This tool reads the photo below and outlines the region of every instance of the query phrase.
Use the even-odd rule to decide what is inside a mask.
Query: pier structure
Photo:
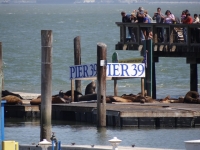
[[[197,90],[197,65],[200,61],[200,42],[191,42],[191,29],[200,27],[197,25],[183,25],[179,24],[175,25],[157,24],[136,24],[116,23],[120,28],[120,41],[116,45],[116,50],[133,50],[137,51],[140,50],[142,56],[144,51],[150,49],[151,53],[147,54],[151,54],[152,62],[152,67],[151,72],[147,72],[147,77],[151,73],[151,85],[147,85],[151,87],[154,94],[151,94],[156,97],[155,80],[155,62],[158,62],[159,57],[185,57],[188,63],[190,63],[191,89],[189,90]],[[141,127],[145,126],[162,127],[194,127],[200,125],[200,115],[199,104],[175,103],[129,103],[117,103],[106,104],[105,108],[106,122],[106,126],[117,126],[121,127],[126,126],[132,126]],[[51,115],[52,119],[57,120],[67,120],[91,123],[97,124],[98,111],[96,102],[85,101],[87,102],[73,102],[68,104],[64,103],[60,104],[52,104],[52,111]],[[30,100],[23,99],[23,105],[5,105],[5,117],[26,118],[40,118],[41,113],[41,109],[44,109],[39,105],[30,105]],[[153,44],[151,40],[147,40],[146,45],[140,41],[140,33],[141,27],[146,27],[150,28],[153,32]],[[161,27],[168,28],[170,34],[169,42],[166,41],[162,43],[158,41],[158,35],[156,31],[156,27]],[[187,32],[188,38],[187,42],[181,41],[176,41],[174,31],[174,27],[177,27],[180,31],[182,27],[183,28],[187,28]],[[134,26],[137,30],[136,41],[132,42],[131,39],[126,37],[126,28]],[[24,93],[21,93],[22,98]]]
[[[152,89],[152,95],[148,95],[156,99],[156,84],[155,63],[158,62],[160,57],[179,57],[186,58],[186,63],[190,65],[190,89],[187,89],[193,91],[198,91],[198,73],[197,66],[200,62],[200,24],[163,24],[151,23],[147,24],[143,23],[128,23],[116,22],[116,24],[120,29],[120,41],[116,44],[115,49],[118,50],[125,50],[140,51],[142,56],[147,49],[152,51],[151,55],[152,59],[151,66],[152,64],[152,72],[147,72],[147,76],[151,75],[152,79],[151,83]],[[148,28],[153,34],[152,44],[144,44],[141,40],[141,28]],[[164,36],[165,40],[164,42],[159,41],[158,28],[162,28],[168,31],[168,36],[165,32]],[[135,36],[137,41],[132,41],[131,37],[127,37],[127,32],[128,28],[132,27]],[[183,29],[186,29],[186,36],[183,32]],[[149,93],[148,88],[146,93]]]

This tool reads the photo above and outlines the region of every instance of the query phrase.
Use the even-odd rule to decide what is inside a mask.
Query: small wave
[[[61,22],[57,22],[60,24],[64,23],[64,21],[59,21]]]

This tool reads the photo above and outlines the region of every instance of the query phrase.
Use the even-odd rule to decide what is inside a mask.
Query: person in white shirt
[[[199,20],[199,18],[197,14],[194,14],[194,18],[193,23],[200,23]]]
[[[191,28],[192,38],[192,42],[197,43],[195,42],[199,43],[200,41],[199,37],[200,35],[200,28],[193,28],[192,30]],[[200,22],[199,18],[197,14],[194,14],[193,24],[197,24],[200,23]]]

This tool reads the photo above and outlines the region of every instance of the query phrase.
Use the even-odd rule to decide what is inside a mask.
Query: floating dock
[[[127,126],[143,127],[147,126],[158,127],[194,127],[200,125],[200,113],[199,104],[175,103],[143,103],[145,104],[139,103],[106,103],[106,122],[107,126],[116,126],[120,127]],[[96,124],[97,103],[93,102],[73,102],[75,103],[63,104],[52,104],[52,120],[58,120],[75,121],[91,123]],[[30,100],[23,100],[24,104],[22,105],[5,105],[5,118],[40,118],[40,105],[30,105]]]

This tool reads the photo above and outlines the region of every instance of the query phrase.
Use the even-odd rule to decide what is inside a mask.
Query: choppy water
[[[57,94],[60,89],[66,91],[70,89],[69,70],[69,66],[73,65],[74,60],[73,59],[73,39],[77,36],[81,36],[82,64],[96,63],[97,42],[102,42],[106,44],[108,48],[108,62],[111,62],[112,53],[115,52],[115,45],[119,40],[119,27],[116,26],[115,22],[121,21],[120,11],[124,10],[128,13],[139,7],[139,5],[117,4],[99,5],[95,4],[81,4],[77,5],[73,4],[53,5],[39,5],[35,4],[29,5],[15,5],[13,4],[5,5],[0,4],[0,40],[3,45],[3,52],[5,89],[12,91],[27,92],[40,93],[41,79],[41,30],[53,30],[53,77],[52,92]],[[184,58],[160,58],[156,66],[157,92],[157,97],[166,97],[169,93],[172,97],[183,96],[189,89],[189,66]],[[152,15],[158,6],[164,10],[170,9],[176,16],[180,16],[183,9],[189,9],[192,15],[195,13],[199,13],[199,4],[180,4],[159,4],[150,5],[143,5],[148,10],[150,15]],[[127,94],[132,93],[137,94],[140,90],[140,79],[129,79],[127,80],[119,81],[119,94]],[[130,58],[139,56],[138,52],[117,51],[121,59]],[[108,81],[107,86],[107,93],[112,96],[113,93],[113,81]],[[85,86],[91,81],[83,81],[82,88],[84,93]]]
[[[87,64],[96,62],[96,51],[98,42],[102,42],[106,44],[108,48],[107,56],[110,63],[112,54],[115,50],[115,45],[119,40],[119,28],[114,23],[121,21],[120,11],[124,10],[129,13],[133,10],[138,8],[140,5],[126,4],[113,4],[103,5],[91,4],[93,5],[86,4],[72,5],[74,4],[56,5],[39,5],[35,4],[29,5],[13,5],[15,4],[4,5],[0,4],[0,40],[3,44],[4,80],[4,89],[12,91],[40,93],[41,79],[41,30],[53,30],[53,71],[52,92],[56,93],[60,90],[66,91],[70,89],[69,70],[69,66],[73,65],[73,48],[74,50],[73,39],[77,36],[81,36],[82,64]],[[68,122],[61,124],[53,124],[53,129],[65,144],[72,142],[76,138],[78,144],[87,144],[88,139],[95,144],[109,144],[106,142],[114,136],[120,137],[123,141],[120,145],[129,145],[134,143],[138,146],[172,148],[184,148],[183,140],[191,140],[200,138],[199,129],[195,128],[187,129],[158,129],[107,128],[106,131],[100,131],[95,127],[90,125],[84,126],[77,124],[70,124]],[[190,71],[189,66],[184,58],[160,58],[156,66],[157,98],[169,95],[173,97],[183,96],[190,89],[189,84],[190,83],[189,76]],[[37,142],[39,138],[39,123],[30,121],[12,122],[6,122],[6,139],[13,139],[22,143]],[[177,16],[180,16],[183,9],[189,9],[192,15],[199,12],[199,4],[155,4],[153,5],[143,5],[149,12],[152,16],[157,7],[161,7],[164,13],[168,9]],[[137,94],[140,90],[140,79],[131,79],[127,80],[122,80],[118,83],[119,95],[125,93],[127,94],[132,93]],[[139,52],[118,51],[120,58],[122,59],[139,56]],[[113,81],[107,81],[107,94],[113,95]],[[82,81],[82,93],[85,87],[90,81]],[[87,141],[82,137],[77,136],[83,134],[88,137]]]
[[[110,145],[108,141],[114,137],[117,137],[123,141],[119,144],[122,146],[130,146],[134,144],[138,147],[164,148],[173,149],[185,149],[184,145],[184,141],[200,139],[200,128],[180,128],[174,129],[170,128],[168,129],[140,128],[141,129],[131,127],[115,128],[110,127],[104,128],[98,128],[93,125],[80,123],[70,122],[52,121],[52,132],[55,132],[56,137],[64,144],[69,145],[74,142],[78,145]],[[6,140],[13,140],[17,141],[21,144],[25,144],[38,143],[40,139],[40,125],[39,120],[34,120],[12,119],[7,119],[5,126],[5,134]]]

